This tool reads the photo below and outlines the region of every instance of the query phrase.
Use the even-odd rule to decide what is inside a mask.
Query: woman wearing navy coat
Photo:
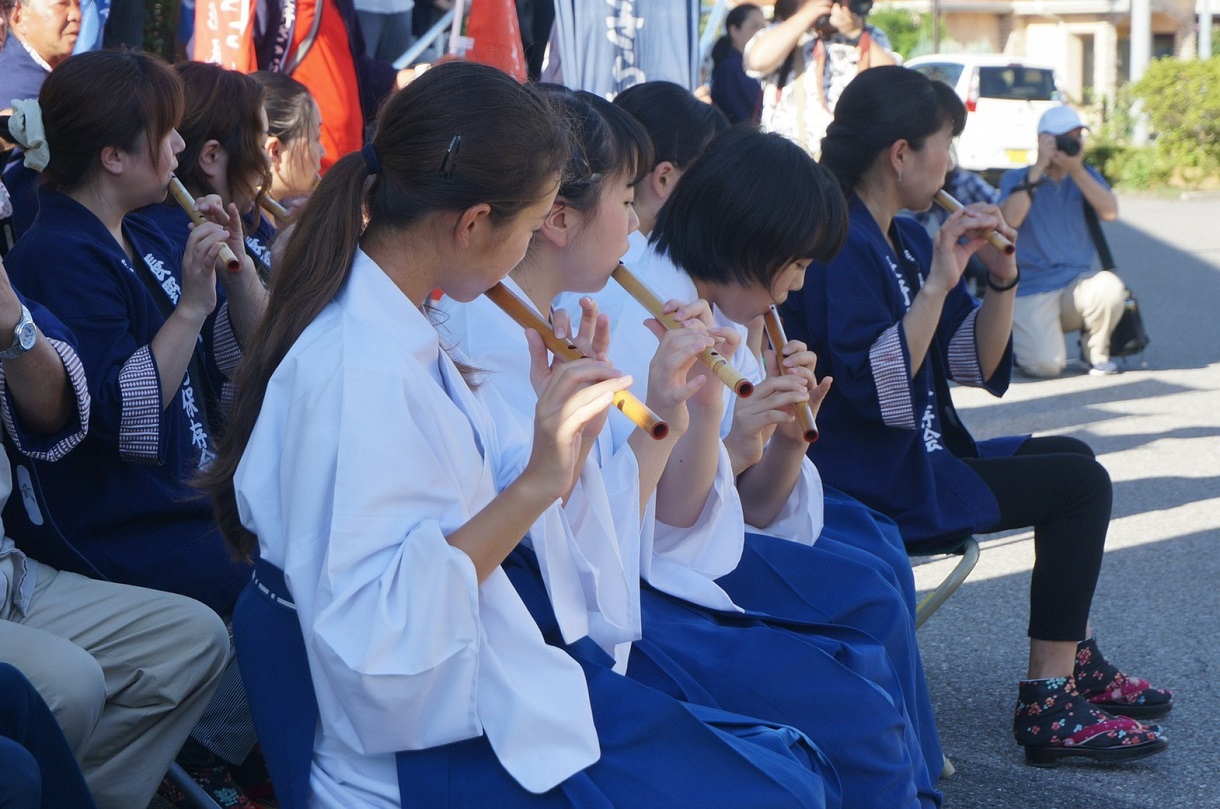
[[[1168,745],[1159,728],[1126,717],[1157,717],[1171,709],[1171,693],[1120,672],[1100,655],[1089,625],[1089,610],[1102,559],[1112,497],[1110,479],[1086,445],[1072,438],[1015,436],[976,442],[957,417],[949,393],[949,380],[1003,394],[1010,377],[1012,304],[1019,274],[1014,260],[987,243],[982,234],[991,229],[1016,239],[995,206],[975,205],[949,216],[934,245],[915,220],[897,216],[899,210],[927,210],[950,165],[950,146],[965,124],[965,108],[950,88],[902,67],[881,67],[860,74],[842,94],[822,148],[822,163],[836,175],[849,201],[848,243],[834,260],[809,267],[805,286],[782,307],[790,338],[805,341],[818,356],[817,375],[836,380],[818,413],[822,439],[808,450],[827,482],[896,520],[909,548],[931,539],[1034,526],[1036,558],[1031,588],[1029,669],[1020,685],[1014,733],[1030,764],[1048,766],[1069,755],[1109,762],[1155,754]],[[989,268],[988,291],[981,305],[967,291],[961,274],[969,257],[976,251]]]

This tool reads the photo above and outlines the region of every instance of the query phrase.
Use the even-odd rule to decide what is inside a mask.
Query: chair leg
[[[963,557],[940,584],[923,598],[917,606],[916,617],[916,628],[921,627],[965,580],[978,562],[979,550],[977,540],[970,538],[965,540],[957,552]]]
[[[177,762],[172,762],[166,776],[171,783],[183,794],[190,809],[222,809],[219,805],[198,783],[193,780]]]

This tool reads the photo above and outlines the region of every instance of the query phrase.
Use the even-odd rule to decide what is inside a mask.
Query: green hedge
[[[1205,61],[1193,60],[1187,61],[1165,58],[1153,61],[1145,74],[1131,89],[1132,97],[1142,101],[1154,139],[1153,151],[1159,160],[1179,170],[1192,168],[1199,170],[1187,174],[1220,172],[1220,56]]]

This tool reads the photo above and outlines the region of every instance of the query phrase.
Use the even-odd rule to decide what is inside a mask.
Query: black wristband
[[[1042,185],[1047,181],[1047,177],[1043,176],[1036,181],[1030,181],[1029,176],[1029,170],[1027,170],[1023,182],[1014,187],[1013,192],[1022,191],[1027,193],[1031,200],[1034,198],[1036,189]]]
[[[987,278],[987,287],[991,290],[998,292],[1003,292],[1011,290],[1016,287],[1020,280],[1020,272],[1018,267],[1016,276],[1006,285],[997,285],[993,280],[989,272]]]

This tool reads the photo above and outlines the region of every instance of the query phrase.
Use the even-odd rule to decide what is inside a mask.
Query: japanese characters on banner
[[[194,49],[193,56],[195,60],[218,64],[226,68],[248,73],[257,69],[253,40],[255,7],[257,0],[197,0],[195,11]]]
[[[556,0],[556,29],[562,82],[569,87],[586,90],[610,98],[628,87],[650,80],[668,80],[692,89],[697,85],[699,76],[698,49],[699,0]],[[552,59],[555,48],[552,40]]]

